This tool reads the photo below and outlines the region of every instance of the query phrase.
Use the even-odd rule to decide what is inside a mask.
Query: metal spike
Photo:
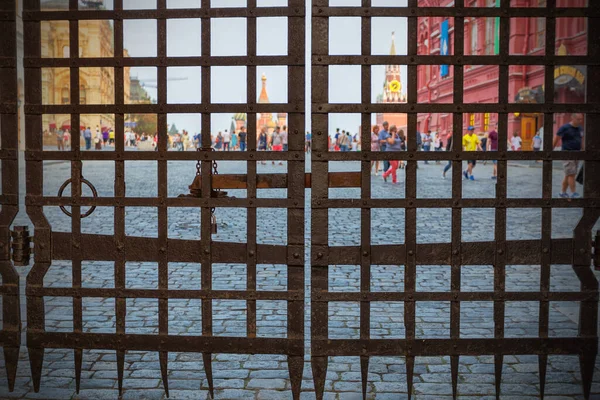
[[[303,356],[288,356],[288,366],[291,384],[292,394],[294,400],[300,400],[302,377],[303,373],[304,361]]]
[[[124,369],[125,355],[125,351],[121,350],[117,350],[117,364],[118,380],[118,384],[119,396],[122,396],[123,386],[123,377]]]
[[[8,382],[9,392],[13,392],[15,383],[18,364],[19,354],[19,347],[4,347],[4,353],[5,365],[7,377]]]
[[[82,349],[74,349],[75,372],[76,388],[76,393],[79,394],[80,390],[81,375],[82,369],[82,358],[83,354]]]
[[[362,390],[363,396],[363,400],[366,400],[367,387],[368,381],[369,357],[368,356],[361,356],[360,358],[361,370]]]
[[[579,355],[581,376],[584,395],[584,399],[588,400],[590,397],[591,388],[592,384],[595,365],[595,361],[597,354],[596,352],[585,352]]]
[[[328,362],[327,357],[318,356],[320,357],[312,357],[311,364],[315,389],[316,399],[321,400],[323,399]]]
[[[503,360],[503,355],[496,355],[494,356],[495,368],[495,379],[496,399],[498,400],[500,399],[501,387],[502,376]]]
[[[209,388],[209,392],[212,399],[214,399],[214,387],[213,383],[212,362],[212,354],[210,353],[202,353],[204,368],[208,383]]]
[[[458,399],[457,398],[457,392],[458,374],[459,360],[459,356],[457,355],[453,355],[450,358],[451,364],[451,368],[452,390],[452,396],[454,400]]]
[[[165,392],[167,398],[169,396],[168,373],[168,352],[166,351],[160,351],[159,354],[159,360],[161,372],[161,375]]]
[[[547,354],[540,354],[538,358],[539,366],[540,388],[540,399],[543,399],[545,394],[545,384],[546,380],[547,362],[548,358]]]
[[[408,400],[411,400],[413,387],[414,364],[415,358],[414,356],[413,356],[407,356],[406,359],[406,366],[407,384]]]
[[[33,348],[29,347],[28,350],[29,357],[33,383],[34,387],[34,392],[38,393],[40,388],[41,377],[43,364],[44,354],[45,349],[41,348]]]

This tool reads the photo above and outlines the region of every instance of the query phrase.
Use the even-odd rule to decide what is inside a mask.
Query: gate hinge
[[[600,231],[599,229],[596,233],[595,239],[593,243],[593,259],[594,269],[598,271],[600,271]]]
[[[29,231],[27,226],[15,226],[13,231],[11,231],[12,243],[11,242],[12,254],[12,259],[15,266],[25,266],[29,265],[30,260],[31,248],[30,249],[31,238],[29,235]]]

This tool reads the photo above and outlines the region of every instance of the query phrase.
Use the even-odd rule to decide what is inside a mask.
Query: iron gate
[[[254,0],[248,0],[248,8],[212,9],[209,0],[202,0],[201,9],[167,9],[165,0],[158,0],[157,10],[123,10],[123,0],[115,0],[113,10],[79,11],[77,0],[69,0],[69,11],[40,11],[40,0],[25,0],[25,30],[26,126],[27,212],[35,227],[35,263],[27,279],[27,342],[35,391],[39,390],[45,348],[74,349],[77,387],[80,381],[83,348],[116,350],[119,385],[122,389],[124,358],[126,350],[159,351],[163,384],[168,392],[167,352],[201,351],[212,393],[211,353],[266,353],[287,354],[294,398],[299,398],[304,354],[304,186],[312,186],[311,287],[311,356],[317,398],[322,398],[329,355],[360,355],[364,393],[370,356],[399,355],[407,357],[407,383],[410,393],[415,356],[451,355],[452,385],[456,397],[459,356],[489,354],[495,356],[497,396],[504,354],[538,354],[542,395],[548,354],[574,354],[580,356],[584,394],[589,395],[597,346],[597,282],[589,267],[591,260],[590,232],[599,215],[600,139],[586,135],[586,150],[575,155],[552,151],[553,112],[586,112],[588,126],[598,126],[598,94],[590,89],[586,104],[553,104],[554,65],[586,65],[591,89],[600,81],[598,3],[585,8],[557,9],[555,0],[548,0],[546,9],[511,9],[508,0],[503,0],[498,8],[464,8],[464,0],[456,0],[453,8],[417,7],[417,0],[408,0],[409,7],[375,8],[370,0],[362,0],[361,7],[329,7],[328,0],[314,0],[312,10],[313,148],[311,177],[304,179],[304,0],[289,0],[286,8],[259,8]],[[371,195],[370,160],[392,159],[387,153],[331,153],[327,151],[328,113],[362,113],[362,149],[370,149],[370,113],[381,111],[407,113],[409,137],[416,132],[418,112],[453,112],[453,131],[462,132],[462,112],[499,112],[500,152],[468,154],[469,159],[498,161],[498,181],[495,199],[462,198],[461,163],[467,157],[458,144],[446,154],[416,152],[416,141],[409,141],[408,152],[392,155],[407,162],[407,191],[404,199],[374,199]],[[210,132],[210,113],[247,112],[249,147],[248,153],[210,153],[209,135],[202,136],[202,151],[194,153],[167,152],[167,137],[160,134],[157,153],[125,152],[123,141],[117,140],[115,153],[83,152],[76,140],[70,152],[44,151],[41,135],[43,113],[71,114],[71,126],[79,127],[81,113],[114,113],[116,138],[123,138],[125,113],[157,113],[160,126],[165,125],[167,112],[202,113],[202,131]],[[17,174],[16,45],[4,40],[1,69],[3,194],[0,231],[3,253],[2,271],[3,323],[0,339],[4,349],[10,387],[14,384],[20,336],[18,276],[9,260],[8,231],[18,207]],[[506,196],[507,161],[540,158],[527,153],[507,152],[507,113],[526,111],[544,113],[543,192],[542,199],[511,199]],[[416,102],[418,65],[442,63],[458,66],[471,64],[500,65],[500,101],[496,104],[463,104],[463,69],[454,70],[454,104],[420,104]],[[166,19],[191,17],[202,18],[247,17],[247,57],[212,57],[210,51],[210,23],[202,23],[202,56],[175,58],[166,55]],[[114,66],[115,82],[123,82],[123,67],[136,65],[157,66],[159,102],[151,105],[125,105],[122,85],[115,84],[117,93],[114,105],[79,105],[79,67]],[[247,291],[212,291],[210,268],[202,268],[202,290],[169,290],[167,263],[171,261],[200,261],[203,267],[221,261],[247,264]],[[374,105],[370,100],[371,64],[405,64],[409,70],[408,104]],[[409,47],[407,56],[371,56],[371,18],[375,16],[408,16]],[[453,56],[417,55],[417,17],[430,15],[455,17],[455,45]],[[547,18],[546,51],[545,56],[513,56],[508,53],[509,17],[538,16]],[[545,104],[508,104],[508,65],[545,64]],[[247,65],[248,87],[246,105],[211,104],[210,65]],[[500,53],[495,56],[466,56],[463,50],[463,25],[466,16],[500,17]],[[110,58],[78,58],[78,23],[87,19],[114,19],[115,56]],[[417,161],[449,159],[453,162],[452,199],[417,199]],[[212,299],[239,299],[248,302],[247,338],[212,337]],[[451,302],[451,326],[449,339],[415,339],[415,302],[428,300]],[[202,102],[188,105],[167,103],[166,67],[183,65],[202,66]],[[288,153],[256,152],[256,113],[270,111],[289,113],[290,139]],[[123,56],[123,20],[141,18],[157,19],[158,39],[157,57],[131,59]],[[403,301],[406,339],[369,339],[369,303],[375,301]],[[590,18],[588,57],[554,55],[556,17],[583,16]],[[552,160],[585,159],[585,198],[570,201],[551,198]],[[248,214],[248,242],[233,246],[211,240],[211,207],[246,207]],[[328,29],[330,16],[359,16],[362,21],[362,56],[330,56],[328,50]],[[327,95],[329,65],[361,64],[362,101],[355,105],[330,104]],[[504,338],[504,301],[539,301],[539,337],[530,339]],[[288,17],[289,53],[282,57],[256,56],[256,17],[275,15]],[[461,301],[485,300],[494,302],[494,339],[466,339],[459,336]],[[448,207],[452,209],[452,242],[445,245],[416,242],[416,208]],[[288,105],[256,105],[256,65],[288,65]],[[384,207],[406,209],[404,245],[371,245],[371,209]],[[361,208],[361,246],[331,247],[328,242],[328,211],[335,208]],[[168,335],[168,299],[201,299],[202,335],[187,337]],[[167,162],[171,160],[200,160],[201,196],[174,198],[167,196]],[[153,160],[158,161],[158,197],[134,198],[125,196],[124,161]],[[82,332],[82,299],[88,297],[115,298],[117,325],[116,335]],[[360,339],[344,340],[328,338],[328,303],[334,301],[360,301]],[[538,207],[542,209],[542,241],[506,241],[506,208]],[[286,246],[261,245],[256,242],[256,207],[286,207],[289,239]],[[82,197],[82,163],[85,159],[115,162],[115,197]],[[151,298],[159,300],[159,335],[137,335],[124,332],[127,299]],[[287,339],[256,338],[256,300],[287,300]],[[461,212],[466,208],[495,208],[495,242],[468,243],[461,242]],[[548,337],[548,309],[550,301],[580,301],[579,338]],[[186,241],[167,238],[167,207],[202,207],[200,241]],[[40,23],[52,20],[69,20],[70,57],[62,60],[40,57]],[[66,67],[70,68],[70,105],[41,105],[41,67]],[[159,233],[156,239],[125,236],[125,206],[145,206],[158,208]],[[73,298],[73,332],[66,333],[46,332],[43,296]],[[538,292],[504,292],[506,264],[541,264],[541,286]],[[43,195],[43,161],[68,160],[71,165],[71,197]],[[451,292],[427,293],[415,291],[417,265],[451,264]],[[159,287],[155,291],[125,288],[126,261],[156,261],[159,265]],[[113,206],[115,236],[90,235],[81,233],[82,207]],[[405,265],[405,290],[401,292],[370,292],[371,265]],[[85,260],[114,261],[115,289],[82,288],[81,263]],[[460,292],[460,266],[494,264],[494,292]],[[334,264],[360,264],[360,292],[334,293],[327,289],[328,266]],[[256,263],[286,263],[288,270],[287,292],[256,291]],[[583,207],[584,213],[572,239],[552,239],[550,232],[552,209]],[[580,292],[551,292],[549,288],[550,264],[572,264],[581,282]],[[44,288],[43,277],[56,259],[73,261],[73,286],[66,288]],[[53,232],[43,212],[43,206],[71,206],[71,234]],[[248,176],[217,178],[211,175],[214,160],[247,160]],[[257,160],[287,160],[288,172],[285,180],[256,175]],[[330,174],[328,162],[353,160],[361,162],[361,174]],[[287,187],[289,198],[278,200],[256,198],[258,181],[267,187]],[[329,198],[331,187],[360,187],[361,200]],[[213,197],[213,188],[247,187],[247,199]],[[2,11],[3,32],[15,30],[14,1]]]
[[[511,354],[539,354],[541,394],[543,398],[548,354],[574,354],[579,355],[585,396],[589,396],[597,348],[597,317],[598,285],[589,267],[591,229],[598,218],[599,173],[597,137],[587,135],[586,151],[575,155],[552,151],[553,125],[552,112],[587,112],[587,126],[596,126],[599,99],[595,93],[588,93],[588,104],[554,104],[554,65],[588,65],[590,88],[598,83],[598,48],[594,44],[600,32],[595,23],[599,4],[590,1],[589,9],[558,9],[555,0],[548,0],[546,8],[510,8],[510,0],[503,0],[497,8],[465,7],[465,0],[454,0],[454,8],[418,7],[418,0],[408,0],[408,7],[373,8],[374,0],[363,0],[360,7],[330,7],[329,0],[314,0],[312,11],[312,78],[313,86],[312,127],[314,132],[312,165],[311,330],[311,359],[317,399],[323,398],[328,356],[360,356],[363,397],[367,391],[369,356],[406,356],[406,375],[409,399],[412,391],[415,356],[450,355],[453,397],[457,395],[459,356],[464,355],[494,355],[496,396],[500,396],[503,356]],[[463,132],[463,113],[499,113],[499,152],[468,154],[462,151],[461,140],[454,140],[452,151],[445,154],[417,152],[417,113],[453,113],[453,133]],[[542,199],[511,199],[506,196],[508,160],[535,160],[537,156],[530,152],[507,152],[507,116],[517,112],[544,112],[543,193]],[[408,113],[407,152],[370,152],[371,112]],[[508,65],[545,64],[545,104],[508,104]],[[454,64],[454,99],[452,104],[423,104],[417,102],[417,71],[418,65]],[[545,56],[509,55],[509,17],[534,16],[547,17]],[[417,55],[418,19],[421,15],[454,17],[454,56]],[[407,104],[371,104],[371,65],[408,65]],[[408,55],[372,56],[371,17],[408,17]],[[499,65],[499,104],[464,104],[463,99],[463,65]],[[464,54],[464,21],[467,16],[500,17],[500,47],[498,55],[478,56]],[[558,57],[554,54],[556,17],[589,16],[589,57]],[[570,202],[552,198],[552,160],[574,159],[586,160],[585,199]],[[462,160],[498,160],[498,177],[495,199],[462,198]],[[452,199],[417,198],[417,160],[452,160]],[[371,194],[371,160],[396,160],[406,161],[405,199],[374,199]],[[370,339],[370,303],[375,301],[395,301],[404,303],[405,339]],[[418,339],[415,334],[415,304],[423,301],[450,302],[450,336],[445,339]],[[360,65],[362,82],[360,104],[332,104],[326,91],[330,66],[344,64]],[[329,113],[361,113],[361,152],[328,152]],[[539,301],[539,336],[531,339],[505,338],[505,301]],[[460,302],[493,300],[494,339],[467,339],[460,335]],[[332,16],[361,17],[361,56],[331,56],[329,50],[329,23]],[[405,212],[405,244],[371,245],[371,211],[376,208],[403,208]],[[417,208],[452,208],[451,243],[417,243]],[[506,208],[538,207],[542,209],[542,241],[506,241]],[[327,176],[329,161],[360,161],[360,200],[330,198]],[[328,240],[328,212],[337,208],[360,208],[360,246],[330,246]],[[335,301],[352,301],[360,304],[360,339],[331,339],[328,333],[328,306]],[[579,338],[548,338],[549,301],[568,300],[581,302]],[[495,208],[495,242],[463,243],[461,239],[461,214],[462,208]],[[540,290],[536,292],[505,292],[505,268],[507,264],[541,264]],[[435,293],[415,291],[418,265],[451,265],[450,292]],[[492,292],[461,292],[461,265],[494,265],[494,287]],[[404,290],[397,292],[371,292],[371,265],[404,265]],[[551,239],[552,208],[583,207],[584,212],[571,241]],[[328,285],[328,267],[335,264],[360,266],[360,292],[331,292]],[[582,286],[579,293],[550,292],[550,265],[554,263],[572,264]]]
[[[74,349],[77,390],[80,382],[83,349],[111,349],[117,352],[118,385],[121,389],[126,350],[154,350],[159,352],[163,385],[168,394],[168,352],[201,352],[211,394],[213,390],[211,353],[287,354],[294,397],[299,398],[304,349],[304,223],[304,3],[299,0],[290,0],[287,7],[259,8],[256,0],[250,0],[246,8],[211,8],[211,0],[203,0],[199,9],[168,9],[166,0],[158,0],[156,10],[123,10],[123,0],[115,0],[113,10],[80,10],[78,0],[69,1],[69,11],[40,11],[40,0],[28,0],[24,3],[26,103],[27,175],[35,178],[28,180],[26,201],[28,214],[35,227],[35,263],[27,278],[27,343],[35,391],[39,390],[45,348],[70,348]],[[128,113],[150,113],[158,115],[158,127],[167,126],[167,113],[196,113],[202,115],[202,148],[196,152],[167,152],[167,135],[159,129],[158,152],[129,152],[124,149],[124,115]],[[80,114],[109,113],[115,114],[115,152],[83,152],[77,140],[73,140],[71,152],[44,151],[41,135],[43,113],[71,114],[71,127],[80,127]],[[248,152],[211,152],[211,113],[248,113]],[[216,57],[211,54],[211,19],[225,17],[247,17],[247,55],[243,57]],[[247,102],[243,104],[211,104],[211,72],[211,66],[247,65]],[[114,20],[114,58],[79,58],[78,23],[92,19]],[[79,75],[80,67],[114,67],[116,95],[114,104],[90,105],[79,104],[80,94]],[[167,57],[167,18],[201,18],[201,57]],[[256,113],[275,111],[289,114],[289,151],[281,153],[256,152]],[[157,57],[133,59],[123,56],[123,24],[126,19],[154,18],[157,22]],[[212,333],[212,299],[239,299],[247,302],[247,336],[240,338],[215,337]],[[167,70],[169,66],[201,66],[201,104],[167,104]],[[123,86],[125,66],[157,66],[158,100],[156,104],[125,104]],[[217,207],[241,207],[247,209],[247,243],[219,243],[211,239],[211,210]],[[289,50],[286,56],[258,56],[256,46],[256,18],[263,16],[287,16]],[[128,160],[158,160],[158,196],[154,198],[132,198],[125,195],[124,163]],[[257,104],[256,65],[288,65],[288,104]],[[201,299],[202,334],[183,337],[168,334],[168,299]],[[246,160],[248,173],[242,183],[247,189],[247,198],[225,198],[212,188],[213,163],[219,160]],[[82,298],[116,298],[116,334],[88,333],[82,331]],[[111,160],[115,165],[114,198],[82,197],[82,183],[88,184],[82,173],[82,160]],[[287,199],[257,198],[256,162],[266,159],[287,161]],[[256,300],[283,300],[287,302],[287,338],[263,338],[256,335]],[[256,207],[287,209],[288,244],[283,246],[257,244],[256,225]],[[126,299],[158,299],[158,335],[137,335],[125,332]],[[167,234],[167,207],[201,207],[201,236],[199,241],[168,239]],[[68,67],[70,71],[70,98],[74,100],[68,105],[42,105],[41,67]],[[40,23],[52,20],[69,20],[70,58],[41,58]],[[167,162],[171,160],[198,160],[198,174],[193,193],[188,197],[171,198],[167,194]],[[44,323],[44,296],[63,296],[73,299],[73,331],[68,333],[47,332]],[[158,208],[158,239],[151,239],[127,236],[125,232],[125,209],[128,205]],[[70,184],[72,196],[43,196],[43,160],[70,160],[72,176],[63,186]],[[211,266],[215,263],[244,263],[247,269],[247,289],[240,291],[212,290]],[[169,290],[168,285],[168,261],[201,262],[201,290]],[[114,206],[114,236],[87,235],[81,232],[82,207]],[[125,288],[126,261],[158,261],[158,290],[139,290]],[[105,260],[114,262],[115,289],[82,288],[82,260]],[[287,264],[288,282],[286,291],[256,291],[256,265],[260,263]],[[72,260],[73,284],[71,288],[46,288],[42,281],[53,260]],[[43,206],[71,206],[72,233],[53,232],[44,215]]]

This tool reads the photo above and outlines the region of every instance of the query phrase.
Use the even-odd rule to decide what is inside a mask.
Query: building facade
[[[452,54],[454,46],[454,18],[438,17],[421,17],[418,26],[418,54],[440,55]],[[430,65],[418,67],[418,103],[453,103],[453,66]],[[510,31],[509,55],[545,55],[545,18],[511,18]],[[515,103],[539,103],[544,101],[544,67],[540,65],[509,66],[509,101]],[[463,99],[465,103],[498,103],[499,70],[497,66],[464,66],[464,88]],[[499,22],[497,18],[465,18],[464,29],[464,52],[468,55],[498,55]],[[556,55],[587,55],[587,22],[585,18],[556,18]],[[554,101],[558,103],[583,102],[585,98],[586,68],[575,66],[557,66],[554,73],[555,79]],[[514,113],[508,116],[508,133],[519,132],[522,138],[524,149],[530,149],[532,136],[543,126],[543,115]],[[452,133],[452,114],[420,114],[418,118],[418,130],[439,132],[443,140]],[[495,113],[463,114],[463,127],[474,126],[477,132],[489,132],[495,125],[498,117]],[[511,7],[546,7],[546,0],[511,0]],[[499,0],[465,0],[465,6],[476,7],[495,7],[499,5]],[[419,0],[419,6],[451,6],[454,0]],[[557,0],[557,7],[583,7],[587,5],[585,0]],[[555,129],[569,120],[569,115],[556,114],[554,118]]]
[[[79,68],[79,104],[115,104],[115,93],[114,68],[110,67]],[[114,57],[114,34],[112,22],[107,20],[87,20],[79,22],[79,57],[85,58],[92,57]],[[69,35],[69,21],[41,21],[41,55],[45,58],[70,58]],[[76,103],[70,97],[70,75],[69,68],[42,68],[42,103],[51,105]],[[97,127],[102,130],[114,129],[115,120],[113,114],[102,114],[88,115],[82,114],[80,118],[80,126],[77,130],[89,126],[93,130]],[[70,115],[44,114],[42,118],[43,130],[50,133],[58,129],[68,129],[72,131]],[[130,67],[124,67],[124,100],[126,104],[130,102]],[[64,9],[64,2],[57,0],[42,1],[42,8],[47,11]],[[82,2],[79,7],[102,7],[101,3]],[[125,49],[124,56],[129,56]]]

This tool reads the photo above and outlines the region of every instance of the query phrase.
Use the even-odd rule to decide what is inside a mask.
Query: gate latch
[[[596,234],[595,239],[593,243],[593,259],[594,269],[598,271],[600,271],[600,230],[596,232]]]
[[[15,266],[25,266],[29,265],[30,260],[31,248],[30,249],[31,238],[29,234],[28,226],[15,226],[13,231],[11,231],[12,243],[11,245],[12,249],[12,259]]]

